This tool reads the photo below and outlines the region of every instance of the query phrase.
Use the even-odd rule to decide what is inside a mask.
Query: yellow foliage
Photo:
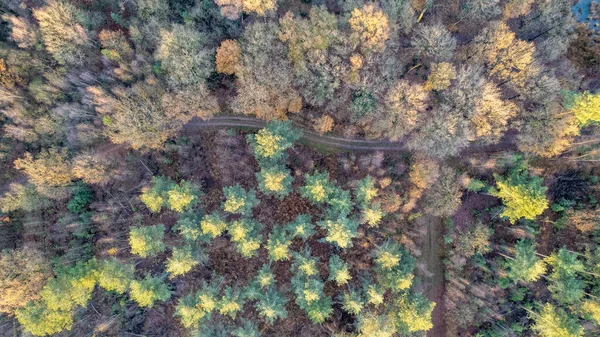
[[[149,208],[152,213],[159,213],[165,201],[163,197],[159,193],[152,189],[146,189],[140,196],[140,200]]]
[[[576,96],[574,100],[573,105],[570,109],[573,113],[578,126],[582,127],[594,122],[596,123],[600,122],[600,92],[593,94],[585,92],[581,94]]]
[[[596,324],[600,325],[600,305],[598,302],[591,300],[587,300],[583,302],[582,307],[582,311],[587,314],[591,316],[591,317],[596,323]]]
[[[314,260],[305,260],[299,267],[300,271],[301,270],[308,276],[316,275],[317,271],[316,267],[315,262]]]
[[[255,135],[255,140],[257,144],[256,150],[259,155],[265,157],[269,158],[274,156],[278,154],[281,149],[279,145],[283,138],[270,132],[268,129],[260,129]]]
[[[275,173],[266,172],[264,177],[265,181],[265,187],[269,190],[275,192],[283,191],[284,189],[283,182],[287,175],[283,172],[273,172]]]
[[[182,212],[196,197],[192,194],[188,194],[181,190],[173,189],[167,192],[168,198],[168,202],[170,206],[170,209],[174,210],[178,212]]]
[[[67,149],[58,150],[53,148],[42,152],[34,159],[30,153],[26,152],[23,158],[15,160],[14,164],[17,169],[22,170],[28,175],[32,183],[39,187],[44,186],[64,186],[70,183],[73,178],[71,167],[68,161]]]
[[[352,37],[357,40],[367,49],[372,50],[370,49],[381,51],[385,48],[385,43],[389,36],[388,18],[383,11],[372,4],[365,4],[362,9],[356,8],[352,11],[351,17],[349,20],[350,26],[353,32]]]
[[[217,72],[226,74],[230,75],[234,74],[236,70],[239,65],[241,56],[241,49],[237,41],[233,40],[224,40],[221,44],[216,53],[216,68]]]
[[[326,241],[335,243],[341,248],[346,248],[351,246],[353,237],[349,231],[345,227],[342,223],[334,222],[329,221],[327,237],[326,235],[325,239]]]
[[[216,301],[213,297],[208,294],[204,293],[203,293],[199,296],[198,300],[200,308],[206,312],[208,313],[215,309],[217,305]]]
[[[363,222],[366,222],[369,226],[373,227],[379,224],[384,215],[384,212],[378,209],[367,208],[363,210],[362,219],[363,217]]]
[[[400,257],[388,252],[382,252],[376,260],[377,264],[379,264],[382,268],[387,269],[391,269],[395,267],[400,261]]]
[[[232,196],[228,197],[224,205],[224,211],[232,213],[235,213],[239,211],[244,208],[245,204],[245,199],[240,197],[236,197],[235,195],[230,195]]]
[[[234,301],[225,301],[220,304],[219,309],[219,313],[223,315],[229,315],[231,316],[238,312],[241,308],[240,304]]]
[[[303,290],[304,298],[308,304],[314,301],[319,299],[319,294],[315,291],[308,289]]]
[[[223,221],[217,218],[211,217],[205,217],[200,223],[201,228],[203,234],[211,236],[213,238],[220,236],[227,227],[227,224]]]
[[[310,192],[314,200],[318,202],[322,202],[326,200],[327,196],[327,194],[325,190],[325,188],[321,183],[317,181],[316,183],[311,186],[310,187]]]
[[[368,302],[375,305],[379,305],[383,303],[384,299],[383,293],[377,291],[373,286],[369,286],[369,288],[367,291]]]
[[[242,7],[244,12],[249,13],[255,13],[259,16],[263,16],[269,11],[273,11],[276,7],[276,0],[242,0]]]
[[[425,85],[425,90],[442,90],[447,89],[450,85],[452,80],[456,78],[456,71],[454,66],[451,63],[443,62],[441,63],[433,63],[431,66],[431,72],[429,76]]]
[[[334,125],[334,121],[333,118],[328,115],[324,115],[314,121],[314,125],[313,126],[315,130],[316,131],[320,134],[324,134],[332,130]]]
[[[334,279],[337,285],[340,286],[347,284],[349,280],[353,279],[352,278],[350,274],[348,269],[344,269],[340,270],[334,275]]]

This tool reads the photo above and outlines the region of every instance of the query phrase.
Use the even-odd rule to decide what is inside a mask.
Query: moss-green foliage
[[[307,174],[305,177],[305,184],[300,190],[302,196],[316,203],[323,203],[327,202],[329,198],[334,192],[334,188],[329,179],[329,174],[326,172],[318,172],[318,171],[312,174]]]
[[[424,298],[421,294],[407,294],[409,295],[401,296],[397,301],[397,317],[400,323],[402,329],[410,332],[427,331],[433,327],[431,314],[436,304]]]
[[[176,307],[175,312],[175,316],[179,317],[181,324],[186,328],[197,327],[201,319],[207,314],[198,305],[197,296],[193,293],[187,295],[180,299]]]
[[[231,237],[231,241],[235,243],[236,249],[243,257],[248,258],[255,256],[262,243],[262,235],[259,233],[262,229],[262,224],[250,219],[240,219],[231,222],[228,226],[228,231]]]
[[[183,180],[179,184],[175,184],[173,181],[166,177],[159,176],[152,178],[152,182],[150,188],[145,188],[140,196],[141,201],[154,213],[160,212],[163,206],[165,206],[174,211],[181,212],[189,210],[198,202],[200,193],[199,187]]]
[[[238,183],[238,185],[231,186],[223,188],[223,192],[225,196],[226,200],[223,205],[223,211],[234,214],[239,214],[243,216],[252,216],[252,209],[259,204],[256,194],[253,190],[247,191],[242,187]]]
[[[282,227],[275,227],[271,232],[267,241],[267,247],[269,254],[269,260],[274,261],[288,260],[290,257],[290,251],[289,246],[291,245],[293,236],[289,235],[286,229]]]
[[[335,220],[328,220],[317,222],[317,225],[327,231],[327,234],[325,238],[325,241],[335,245],[338,247],[343,249],[352,247],[352,239],[358,237],[358,222],[347,218],[339,218]]]
[[[256,134],[248,136],[248,141],[251,145],[254,151],[255,156],[261,165],[270,166],[269,163],[274,163],[285,159],[285,155],[284,151],[292,147],[295,142],[301,137],[301,131],[292,127],[291,121],[274,121],[269,123],[268,123],[266,127],[258,131]]]
[[[128,289],[131,281],[134,277],[134,266],[129,264],[123,263],[114,258],[102,261],[99,265],[98,276],[98,285],[108,291],[113,291],[119,294],[125,293]]]
[[[218,309],[219,313],[223,315],[227,315],[234,319],[239,311],[243,308],[245,300],[240,289],[231,287],[225,288],[222,296],[218,303]]]
[[[348,283],[348,281],[352,279],[349,268],[346,262],[343,261],[339,256],[334,254],[330,258],[328,267],[329,269],[329,276],[328,281],[334,281],[338,286],[342,286]]]
[[[506,263],[508,271],[508,277],[509,277],[516,282],[535,282],[546,272],[546,266],[545,262],[535,255],[535,244],[529,240],[519,240],[515,245],[515,255],[513,259],[507,259]]]
[[[129,241],[132,253],[144,257],[153,256],[165,250],[165,246],[163,242],[164,233],[165,229],[164,225],[160,224],[159,225],[140,227],[131,227],[130,230]]]
[[[232,336],[237,337],[260,337],[262,336],[257,326],[254,322],[248,320],[244,320],[240,326],[236,328],[231,332]]]
[[[274,195],[281,199],[288,195],[291,191],[292,178],[288,170],[282,165],[276,165],[274,166],[261,168],[260,172],[256,173],[256,177],[258,182],[260,191],[268,195]]]
[[[186,244],[185,246],[173,248],[172,255],[167,261],[166,272],[170,273],[170,278],[173,278],[177,276],[183,275],[190,271],[194,267],[199,264],[198,260],[196,258],[191,246]]]
[[[383,315],[377,315],[373,313],[369,312],[359,316],[358,319],[358,323],[359,337],[369,337],[373,336],[380,337],[392,337],[396,334],[397,330],[394,318]]]
[[[357,203],[362,204],[367,204],[373,201],[373,200],[378,194],[378,188],[375,187],[375,181],[372,176],[367,176],[357,182],[357,186],[355,192],[355,196]]]
[[[319,277],[317,266],[317,260],[311,256],[309,250],[305,249],[304,253],[295,253],[293,263],[291,269],[294,275],[291,281],[292,289],[295,295],[295,302],[300,308],[306,311],[309,318],[313,323],[318,324],[323,322],[330,316],[333,311],[331,297],[325,295],[323,291],[324,283]]]
[[[330,218],[344,218],[348,216],[351,212],[354,206],[354,204],[351,199],[350,191],[342,189],[338,187],[334,187],[333,192],[327,201],[328,208],[327,209],[327,216]]]
[[[342,309],[347,312],[354,315],[359,315],[362,311],[364,307],[364,299],[362,298],[360,293],[353,291],[348,291],[350,292],[345,292],[342,298]]]
[[[264,292],[258,297],[258,301],[255,305],[255,307],[258,312],[259,316],[263,318],[268,324],[274,324],[276,320],[281,319],[285,319],[287,316],[287,311],[285,308],[286,304],[288,301],[286,297],[274,289],[274,287],[270,287],[269,289]]]
[[[299,238],[306,241],[308,239],[315,233],[314,226],[311,222],[310,215],[304,214],[298,216],[291,222],[285,225],[286,230],[295,238]]]
[[[171,296],[171,291],[166,283],[160,278],[149,275],[146,275],[144,279],[131,281],[130,288],[130,297],[141,307],[146,307],[150,308],[154,305],[156,301],[167,301]]]
[[[397,292],[408,289],[412,284],[414,276],[413,272],[416,265],[416,260],[399,244],[389,239],[382,245],[376,248],[373,255],[376,266],[375,271],[379,284],[385,288]]]
[[[86,209],[89,204],[94,200],[93,190],[86,185],[82,184],[77,184],[73,189],[73,194],[71,200],[67,203],[67,207],[70,212],[78,214],[83,213]]]
[[[536,321],[532,328],[539,333],[541,337],[579,337],[584,336],[584,331],[577,318],[573,317],[560,308],[556,308],[551,303],[546,303],[539,312],[536,313],[530,312],[530,318]]]
[[[495,175],[497,189],[492,189],[490,194],[502,199],[505,208],[501,215],[508,218],[510,222],[514,224],[518,220],[522,218],[530,220],[534,220],[538,215],[542,214],[544,210],[548,208],[548,202],[545,195],[548,187],[542,186],[543,181],[542,177],[532,176],[523,168],[519,167],[510,171],[507,177],[502,177],[496,174]]]
[[[585,268],[582,262],[577,259],[577,254],[567,251],[564,247],[557,252],[551,254],[545,261],[552,267],[552,271],[549,276],[550,281],[548,288],[552,294],[553,298],[559,303],[568,306],[579,303],[584,295],[585,284],[579,275]]]

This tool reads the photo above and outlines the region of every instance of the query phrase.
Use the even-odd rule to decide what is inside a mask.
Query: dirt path
[[[423,229],[421,236],[420,248],[422,253],[418,258],[419,267],[417,271],[418,276],[422,278],[425,296],[436,303],[432,316],[433,328],[427,334],[428,337],[446,337],[444,294],[445,290],[444,267],[442,259],[444,253],[443,244],[444,226],[442,218],[426,215],[420,219],[419,223]]]

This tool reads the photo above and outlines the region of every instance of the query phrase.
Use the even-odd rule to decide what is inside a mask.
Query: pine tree
[[[546,266],[545,262],[535,255],[535,246],[533,242],[529,240],[521,239],[515,245],[515,257],[506,261],[506,263],[508,270],[508,276],[516,282],[536,282],[546,271]]]
[[[548,202],[545,195],[547,187],[542,186],[543,179],[536,176],[532,176],[522,168],[517,168],[512,170],[506,178],[502,177],[496,174],[494,176],[496,180],[497,190],[492,190],[491,194],[502,199],[505,209],[501,215],[508,218],[511,223],[514,223],[521,218],[533,220],[545,210],[548,206]]]
[[[228,231],[231,237],[231,241],[235,243],[236,249],[243,257],[248,258],[255,256],[262,242],[262,237],[261,232],[263,225],[253,220],[247,219],[234,220],[229,224]]]
[[[317,222],[317,225],[327,231],[327,235],[324,239],[325,241],[333,244],[338,247],[343,249],[352,247],[352,239],[358,237],[358,222],[351,220],[347,218],[339,218],[335,220],[326,220]]]
[[[15,315],[18,321],[23,327],[25,331],[27,331],[36,336],[40,336],[53,335],[58,333],[65,329],[69,330],[73,324],[72,314],[70,311],[58,310],[52,310],[47,307],[43,301],[39,301],[35,302],[30,302],[24,307],[16,311]]]
[[[277,261],[288,260],[290,257],[290,251],[289,247],[292,242],[292,236],[290,236],[285,228],[281,227],[274,227],[269,235],[267,246],[269,254],[269,259],[276,262]]]
[[[334,188],[331,183],[329,179],[329,174],[326,172],[319,172],[317,171],[311,175],[310,173],[305,176],[305,185],[301,189],[301,195],[306,198],[316,203],[322,203],[327,202],[329,198],[334,192]]]
[[[153,256],[165,250],[165,246],[163,242],[165,228],[163,224],[143,227],[130,227],[129,241],[132,253],[144,257]]]
[[[546,303],[537,314],[530,312],[530,316],[535,322],[533,329],[540,333],[540,337],[582,337],[584,333],[583,329],[576,318],[571,316],[561,308],[555,308],[551,303]]]
[[[187,245],[179,248],[173,248],[172,255],[167,261],[166,272],[170,274],[169,278],[173,278],[177,276],[183,275],[190,271],[194,267],[199,264],[197,257],[193,256],[198,254],[198,252],[193,252],[191,246]]]
[[[140,196],[141,201],[154,213],[160,212],[163,206],[166,206],[170,209],[178,212],[182,212],[188,210],[198,202],[200,192],[198,186],[182,180],[179,184],[175,184],[173,181],[165,177],[160,176],[152,178],[152,184],[150,188],[145,188]]]
[[[205,235],[212,239],[213,239],[221,235],[227,228],[227,224],[218,213],[213,213],[204,216],[200,222],[200,227],[203,235]]]
[[[291,191],[292,178],[288,170],[282,165],[276,165],[268,168],[262,167],[260,172],[256,173],[256,177],[259,185],[259,190],[268,195],[274,195],[281,199],[288,195]]]
[[[547,288],[552,294],[554,299],[558,302],[565,305],[572,305],[580,302],[584,295],[585,282],[577,275],[585,270],[584,264],[577,259],[577,254],[570,252],[565,248],[561,248],[558,252],[552,253],[545,261],[552,267],[552,271],[549,276],[550,283]]]
[[[347,312],[353,315],[359,315],[362,311],[364,307],[364,301],[359,293],[354,291],[345,292],[342,298],[342,309]]]
[[[184,297],[180,299],[175,309],[175,316],[178,316],[181,323],[185,328],[197,327],[201,319],[205,317],[206,313],[198,306],[197,301],[197,296],[194,294],[189,294]]]
[[[135,269],[133,265],[120,262],[119,260],[114,257],[110,259],[102,261],[99,266],[98,275],[98,285],[108,291],[113,291],[119,294],[125,293],[129,288],[130,283],[134,276]]]
[[[367,204],[371,202],[376,197],[380,190],[375,186],[375,180],[372,176],[367,176],[362,179],[358,181],[356,185],[356,189],[354,193],[356,200],[357,204]]]
[[[305,241],[309,238],[315,233],[314,226],[311,222],[310,215],[306,214],[298,215],[295,220],[285,225],[285,229],[295,238],[299,238]]]
[[[342,260],[339,256],[334,254],[330,258],[328,268],[329,266],[329,276],[328,280],[333,281],[339,286],[342,286],[349,283],[347,282],[353,278],[350,274],[349,268],[346,262]]]
[[[592,94],[588,91],[581,93],[567,93],[563,103],[563,105],[573,113],[578,126],[580,127],[584,127],[591,124],[596,124],[600,122],[600,91]]]
[[[168,285],[164,283],[162,279],[157,277],[153,277],[147,274],[144,279],[131,281],[130,288],[130,297],[141,307],[146,307],[150,308],[154,305],[156,301],[167,301],[171,296],[171,291]]]
[[[262,336],[256,324],[249,320],[244,320],[241,325],[232,331],[231,334],[235,337],[260,337]]]
[[[180,212],[187,210],[198,202],[199,189],[197,186],[183,180],[179,184],[172,187],[167,193],[167,200],[166,200],[168,208],[175,211]]]
[[[393,241],[389,240],[374,250],[373,255],[376,266],[375,272],[379,284],[385,288],[397,292],[408,289],[412,284],[414,276],[413,272],[416,265],[416,260],[399,244]]]
[[[50,280],[44,287],[41,292],[41,296],[48,309],[52,311],[65,311],[70,312],[78,306],[85,306],[90,299],[97,280],[97,264],[95,260],[91,260],[87,262],[78,262],[75,266],[63,268],[55,270],[56,278]]]
[[[287,298],[272,287],[271,287],[263,293],[261,295],[258,299],[258,301],[255,305],[258,312],[259,316],[263,317],[268,324],[273,324],[279,319],[285,319],[287,316],[287,310],[284,308],[287,302]]]
[[[238,184],[236,185],[223,188],[223,192],[225,196],[226,200],[223,206],[224,211],[235,214],[239,214],[243,216],[252,216],[252,208],[258,205],[259,202],[253,190],[246,191],[246,190]]]
[[[397,314],[397,318],[401,323],[409,332],[428,331],[433,327],[431,314],[435,306],[435,303],[428,300],[420,294],[411,294],[402,296],[398,299],[397,304],[398,309]]]
[[[292,123],[289,121],[272,121],[266,125],[266,127],[258,131],[256,134],[248,135],[248,142],[253,148],[255,157],[259,162],[265,164],[279,162],[286,158],[284,151],[292,147],[297,140],[301,137],[301,131],[292,127]]]
[[[172,189],[175,184],[172,180],[166,177],[160,176],[152,177],[151,185],[150,187],[146,187],[142,190],[142,194],[140,196],[140,200],[149,208],[151,212],[156,213],[160,212],[162,208],[166,203],[166,195],[170,189]]]
[[[236,288],[229,287],[225,288],[222,296],[218,303],[218,307],[219,313],[223,315],[227,315],[234,319],[239,311],[241,310],[244,304],[244,300],[241,291]]]
[[[181,214],[174,227],[179,233],[186,242],[194,242],[204,237],[205,234],[201,225],[201,219],[204,220],[198,213],[190,212]],[[226,225],[223,226],[226,227]]]

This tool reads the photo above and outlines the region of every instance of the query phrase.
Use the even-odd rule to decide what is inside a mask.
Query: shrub
[[[163,240],[165,227],[161,224],[158,225],[142,227],[131,227],[130,231],[129,240],[132,254],[135,254],[144,257],[152,256],[164,251],[165,247]]]

